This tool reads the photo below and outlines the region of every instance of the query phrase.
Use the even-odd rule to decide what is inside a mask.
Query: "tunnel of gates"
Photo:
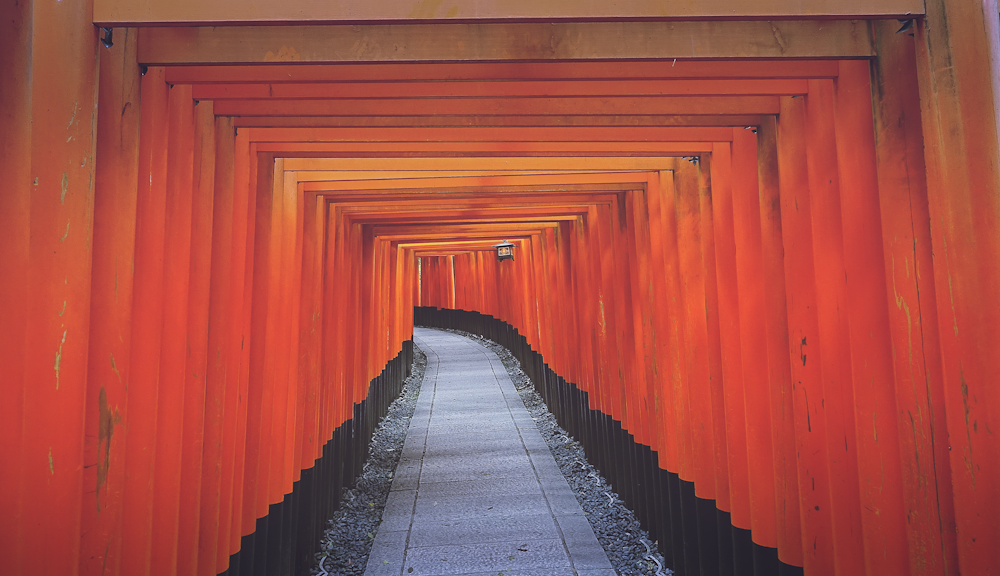
[[[767,1],[664,4],[642,0],[627,9],[516,0],[504,6],[386,0],[348,7],[297,0],[262,4],[95,1],[6,3],[0,29],[0,366],[0,561],[4,574],[286,574],[307,566],[324,520],[361,465],[368,437],[409,366],[415,307],[426,322],[499,332],[574,433],[579,433],[684,574],[745,573],[752,566],[817,575],[988,575],[1000,568],[1000,304],[1000,163],[998,151],[998,8],[994,0]],[[515,244],[514,261],[497,262],[490,245],[505,239]]]

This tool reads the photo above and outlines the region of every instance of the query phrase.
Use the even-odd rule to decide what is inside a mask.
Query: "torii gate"
[[[363,3],[113,0],[6,2],[0,24],[0,366],[4,396],[0,406],[0,565],[5,575],[289,573],[302,562],[354,464],[407,359],[415,306],[476,310],[508,324],[553,372],[589,396],[587,410],[628,436],[629,474],[665,473],[683,514],[651,514],[653,525],[677,524],[701,546],[667,542],[682,573],[764,574],[987,575],[1000,570],[1000,96],[1000,14],[996,0],[823,0],[572,2],[375,1]],[[517,259],[499,266],[488,251],[501,238],[515,242]],[[729,538],[739,550],[716,562],[708,549]]]

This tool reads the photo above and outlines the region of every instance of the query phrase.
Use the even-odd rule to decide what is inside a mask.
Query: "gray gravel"
[[[379,526],[392,481],[419,393],[427,362],[425,354],[414,344],[414,360],[410,376],[406,379],[400,396],[390,406],[387,414],[380,423],[372,439],[369,456],[362,473],[354,487],[345,490],[339,509],[328,522],[329,527],[323,537],[320,551],[317,555],[317,565],[309,573],[313,575],[361,576],[364,572],[375,535]]]
[[[583,448],[558,425],[515,358],[502,346],[479,336],[458,330],[448,330],[485,345],[501,359],[522,399],[591,524],[613,567],[620,576],[649,576],[674,574],[670,569],[660,569],[664,561],[634,516],[595,468],[587,462]],[[310,575],[362,576],[383,511],[395,470],[420,389],[426,364],[426,355],[415,345],[413,374],[406,380],[401,396],[390,407],[373,438],[368,462],[355,487],[345,491],[340,508],[330,521],[317,556],[318,564],[310,571]]]

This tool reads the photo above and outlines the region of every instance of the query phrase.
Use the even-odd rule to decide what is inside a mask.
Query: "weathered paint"
[[[866,61],[467,62],[341,66],[150,67],[140,81],[135,29],[118,29],[113,49],[101,48],[82,8],[38,7],[17,12],[5,48],[2,127],[28,145],[2,148],[13,191],[0,195],[3,344],[5,388],[0,449],[21,475],[2,479],[0,556],[13,573],[218,574],[272,504],[282,501],[411,332],[413,304],[480,310],[509,322],[564,377],[589,393],[591,403],[656,452],[660,467],[676,474],[787,563],[804,565],[807,574],[983,574],[995,562],[997,522],[980,514],[996,501],[996,391],[991,387],[997,306],[983,305],[996,286],[996,122],[977,121],[996,109],[995,83],[978,78],[996,60],[995,45],[975,32],[983,9],[936,2],[910,38],[887,23],[850,23],[874,39],[878,59]],[[517,244],[516,261],[497,263],[489,245],[505,237]],[[54,81],[40,66],[64,70],[66,88],[42,90]],[[286,42],[272,56],[309,56]],[[675,157],[700,154],[699,166]],[[64,554],[44,554],[55,540]]]

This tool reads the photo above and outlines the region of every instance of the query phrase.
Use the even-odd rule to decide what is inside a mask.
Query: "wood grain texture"
[[[333,26],[297,26],[151,27],[140,39],[140,62],[147,64],[240,64],[279,62],[318,63],[331,62],[511,61],[606,59],[740,58],[865,58],[874,56],[869,28],[860,20],[785,20],[773,21],[622,22],[425,24]]]
[[[593,0],[570,2],[555,0],[478,0],[474,2],[451,0],[373,0],[366,2],[328,2],[321,0],[292,0],[270,3],[246,3],[239,0],[220,0],[216,2],[202,2],[198,0],[95,0],[94,23],[246,23],[276,21],[286,22],[381,21],[390,20],[413,21],[448,21],[538,19],[697,18],[755,18],[786,16],[815,17],[886,16],[924,13],[923,3],[918,0],[770,0],[750,3],[739,0],[703,0],[696,3],[679,0],[637,0],[624,4]]]

